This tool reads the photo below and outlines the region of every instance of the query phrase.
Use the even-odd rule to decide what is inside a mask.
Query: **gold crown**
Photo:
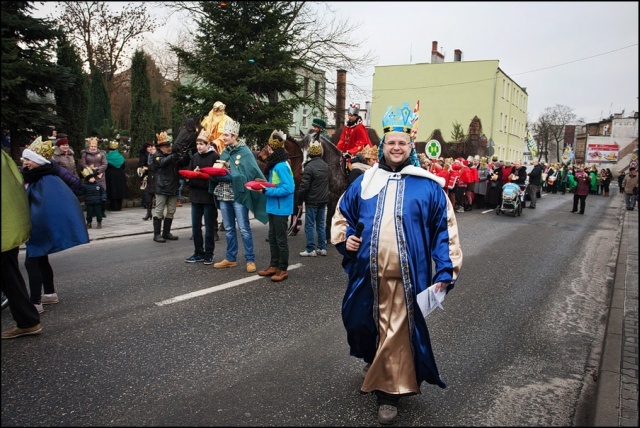
[[[227,119],[224,124],[223,133],[228,133],[232,135],[239,135],[240,123],[229,119]]]
[[[81,172],[82,176],[85,178],[89,176],[94,174],[94,171],[89,167],[85,167]]]
[[[164,131],[156,135],[157,139],[157,145],[166,144],[170,143],[169,142],[169,139],[168,134]]]
[[[269,139],[268,143],[271,148],[274,149],[280,148],[284,148],[284,141],[286,140],[286,136],[282,131],[278,130],[274,130],[270,136]]]
[[[113,140],[111,140],[108,145],[109,149],[117,149],[119,144],[117,141]]]
[[[97,145],[99,144],[98,139],[97,137],[89,137],[87,141],[87,145],[88,147],[91,143],[95,143]]]
[[[310,156],[321,156],[322,154],[322,146],[320,142],[314,142],[309,145],[309,147],[308,152]]]
[[[52,156],[54,151],[54,147],[52,145],[51,141],[49,140],[43,142],[41,135],[33,141],[29,147],[30,150],[46,159],[46,160],[50,160]]]
[[[366,146],[361,150],[362,156],[366,159],[373,159],[377,160],[378,158],[378,146],[372,145],[370,146]]]
[[[208,142],[210,137],[210,133],[206,130],[204,129],[202,129],[197,138],[196,141],[201,140],[207,142]]]

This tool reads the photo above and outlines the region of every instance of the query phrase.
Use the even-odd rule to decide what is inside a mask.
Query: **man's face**
[[[513,163],[513,167],[517,169],[519,169],[521,167],[521,163],[517,161]]]
[[[320,126],[319,128],[317,125],[313,125],[312,127],[314,132],[317,133],[321,132]]]
[[[202,154],[207,152],[210,146],[208,143],[202,140],[197,140],[196,143],[196,145],[198,153]]]
[[[387,164],[394,169],[405,162],[409,158],[411,151],[410,137],[408,134],[395,132],[385,135],[385,141],[383,145],[383,153]]]
[[[235,145],[237,141],[237,135],[234,135],[227,132],[222,133],[222,139],[225,146]]]
[[[348,120],[351,122],[355,121],[357,119],[357,115],[352,114],[348,114]]]
[[[158,146],[158,148],[161,152],[165,154],[169,154],[172,152],[172,148],[170,144],[163,144],[165,145]]]

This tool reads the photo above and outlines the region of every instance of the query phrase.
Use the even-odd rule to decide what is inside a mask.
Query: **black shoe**
[[[585,212],[582,211],[578,212],[578,214],[585,214],[583,213]]]

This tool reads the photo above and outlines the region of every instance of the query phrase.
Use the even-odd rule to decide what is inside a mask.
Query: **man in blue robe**
[[[378,400],[378,419],[381,424],[392,424],[397,416],[397,405],[400,397],[420,393],[420,384],[424,381],[445,388],[446,384],[440,378],[431,346],[424,310],[418,304],[418,295],[433,284],[435,293],[445,293],[453,289],[463,260],[453,205],[443,190],[444,180],[420,167],[411,138],[412,116],[406,102],[396,116],[390,106],[383,118],[384,136],[380,144],[380,161],[355,180],[341,197],[332,224],[332,242],[343,256],[343,266],[348,276],[348,284],[342,306],[342,313],[351,355],[363,359],[366,364],[362,393],[376,393]]]

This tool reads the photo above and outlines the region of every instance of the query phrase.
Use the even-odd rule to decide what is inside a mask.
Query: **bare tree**
[[[61,9],[60,19],[67,24],[65,27],[73,44],[78,48],[81,56],[88,66],[92,75],[96,68],[100,69],[104,77],[105,86],[110,94],[113,89],[112,84],[114,75],[124,66],[134,42],[141,40],[146,33],[152,33],[156,28],[155,20],[149,15],[145,4],[134,6],[130,4],[123,6],[120,12],[113,12],[109,9],[108,2],[100,1],[61,1],[56,7]]]
[[[533,130],[537,135],[537,139],[539,146],[539,160],[544,156],[545,163],[550,161],[549,150],[555,150],[555,162],[560,162],[560,152],[564,149],[563,145],[565,126],[576,122],[576,115],[570,107],[563,105],[557,104],[553,107],[547,107],[538,120],[533,126]]]

